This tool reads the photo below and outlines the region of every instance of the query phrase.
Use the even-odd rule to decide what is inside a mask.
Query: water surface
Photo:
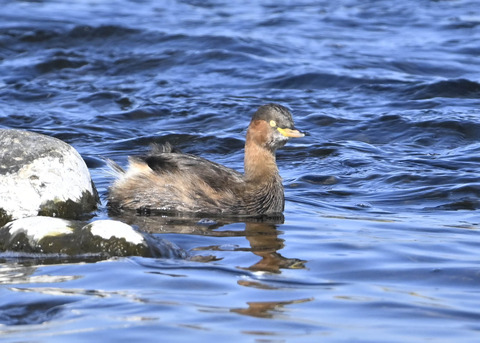
[[[163,218],[126,218],[187,250],[192,259],[115,258],[105,261],[24,257],[4,252],[0,266],[0,332],[4,341],[58,342],[95,340],[108,341],[173,341],[227,339],[242,342],[299,342],[308,341],[355,342],[472,342],[478,340],[480,312],[478,252],[479,248],[480,76],[480,19],[475,1],[301,1],[259,1],[237,4],[221,1],[5,1],[0,14],[0,127],[25,129],[57,137],[73,145],[84,156],[103,201],[96,218],[108,218],[104,200],[111,180],[104,170],[104,156],[124,165],[128,156],[147,152],[149,144],[170,142],[187,152],[197,154],[242,171],[244,137],[251,114],[261,103],[278,102],[291,108],[297,125],[311,134],[306,138],[294,140],[278,153],[277,160],[286,190],[285,221],[269,223],[221,222],[184,223]]]

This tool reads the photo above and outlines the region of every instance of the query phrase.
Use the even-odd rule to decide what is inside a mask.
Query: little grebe
[[[129,168],[125,172],[117,165],[113,164],[113,169],[120,175],[109,190],[108,200],[110,209],[152,210],[164,212],[184,212],[200,214],[235,215],[256,215],[281,213],[284,209],[284,190],[276,163],[275,154],[276,149],[282,147],[292,137],[304,137],[303,133],[295,129],[291,113],[286,107],[275,104],[268,104],[261,107],[253,114],[246,136],[244,163],[244,174],[216,163],[193,155],[182,153],[169,145],[155,146],[147,157],[129,157]]]

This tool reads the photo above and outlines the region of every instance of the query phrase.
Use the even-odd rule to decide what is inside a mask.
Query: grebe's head
[[[306,135],[295,128],[292,116],[289,110],[284,106],[276,104],[268,104],[260,107],[254,114],[251,121],[247,135],[247,141],[250,139],[256,143],[272,151],[272,152],[285,145],[290,138],[303,137]]]

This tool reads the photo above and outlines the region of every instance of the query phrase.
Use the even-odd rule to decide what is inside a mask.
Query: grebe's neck
[[[252,138],[252,134],[249,129],[247,136],[245,147],[244,166],[244,173],[246,181],[257,183],[267,183],[278,180],[280,179],[278,169],[276,163],[275,152],[268,149],[262,146]]]
[[[284,191],[281,178],[276,163],[275,152],[266,147],[264,136],[259,136],[264,139],[258,139],[259,137],[255,137],[258,131],[248,129],[245,147],[244,170],[244,175],[246,186],[245,199],[250,212],[259,214],[270,213],[281,213],[284,209]]]

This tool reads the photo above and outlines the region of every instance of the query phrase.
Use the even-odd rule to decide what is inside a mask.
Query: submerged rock
[[[86,225],[82,222],[57,218],[37,216],[15,220],[0,228],[0,250],[19,252],[27,254],[45,254],[71,257],[88,255],[106,258],[116,256],[172,257],[186,257],[186,252],[169,242],[137,231],[131,226],[121,222],[112,220],[97,220]]]
[[[64,142],[55,138],[36,133],[18,130],[0,129],[0,226],[12,220],[39,215],[75,219],[96,209],[99,200],[97,192],[91,180],[90,174],[86,165],[79,153],[71,146]]]

